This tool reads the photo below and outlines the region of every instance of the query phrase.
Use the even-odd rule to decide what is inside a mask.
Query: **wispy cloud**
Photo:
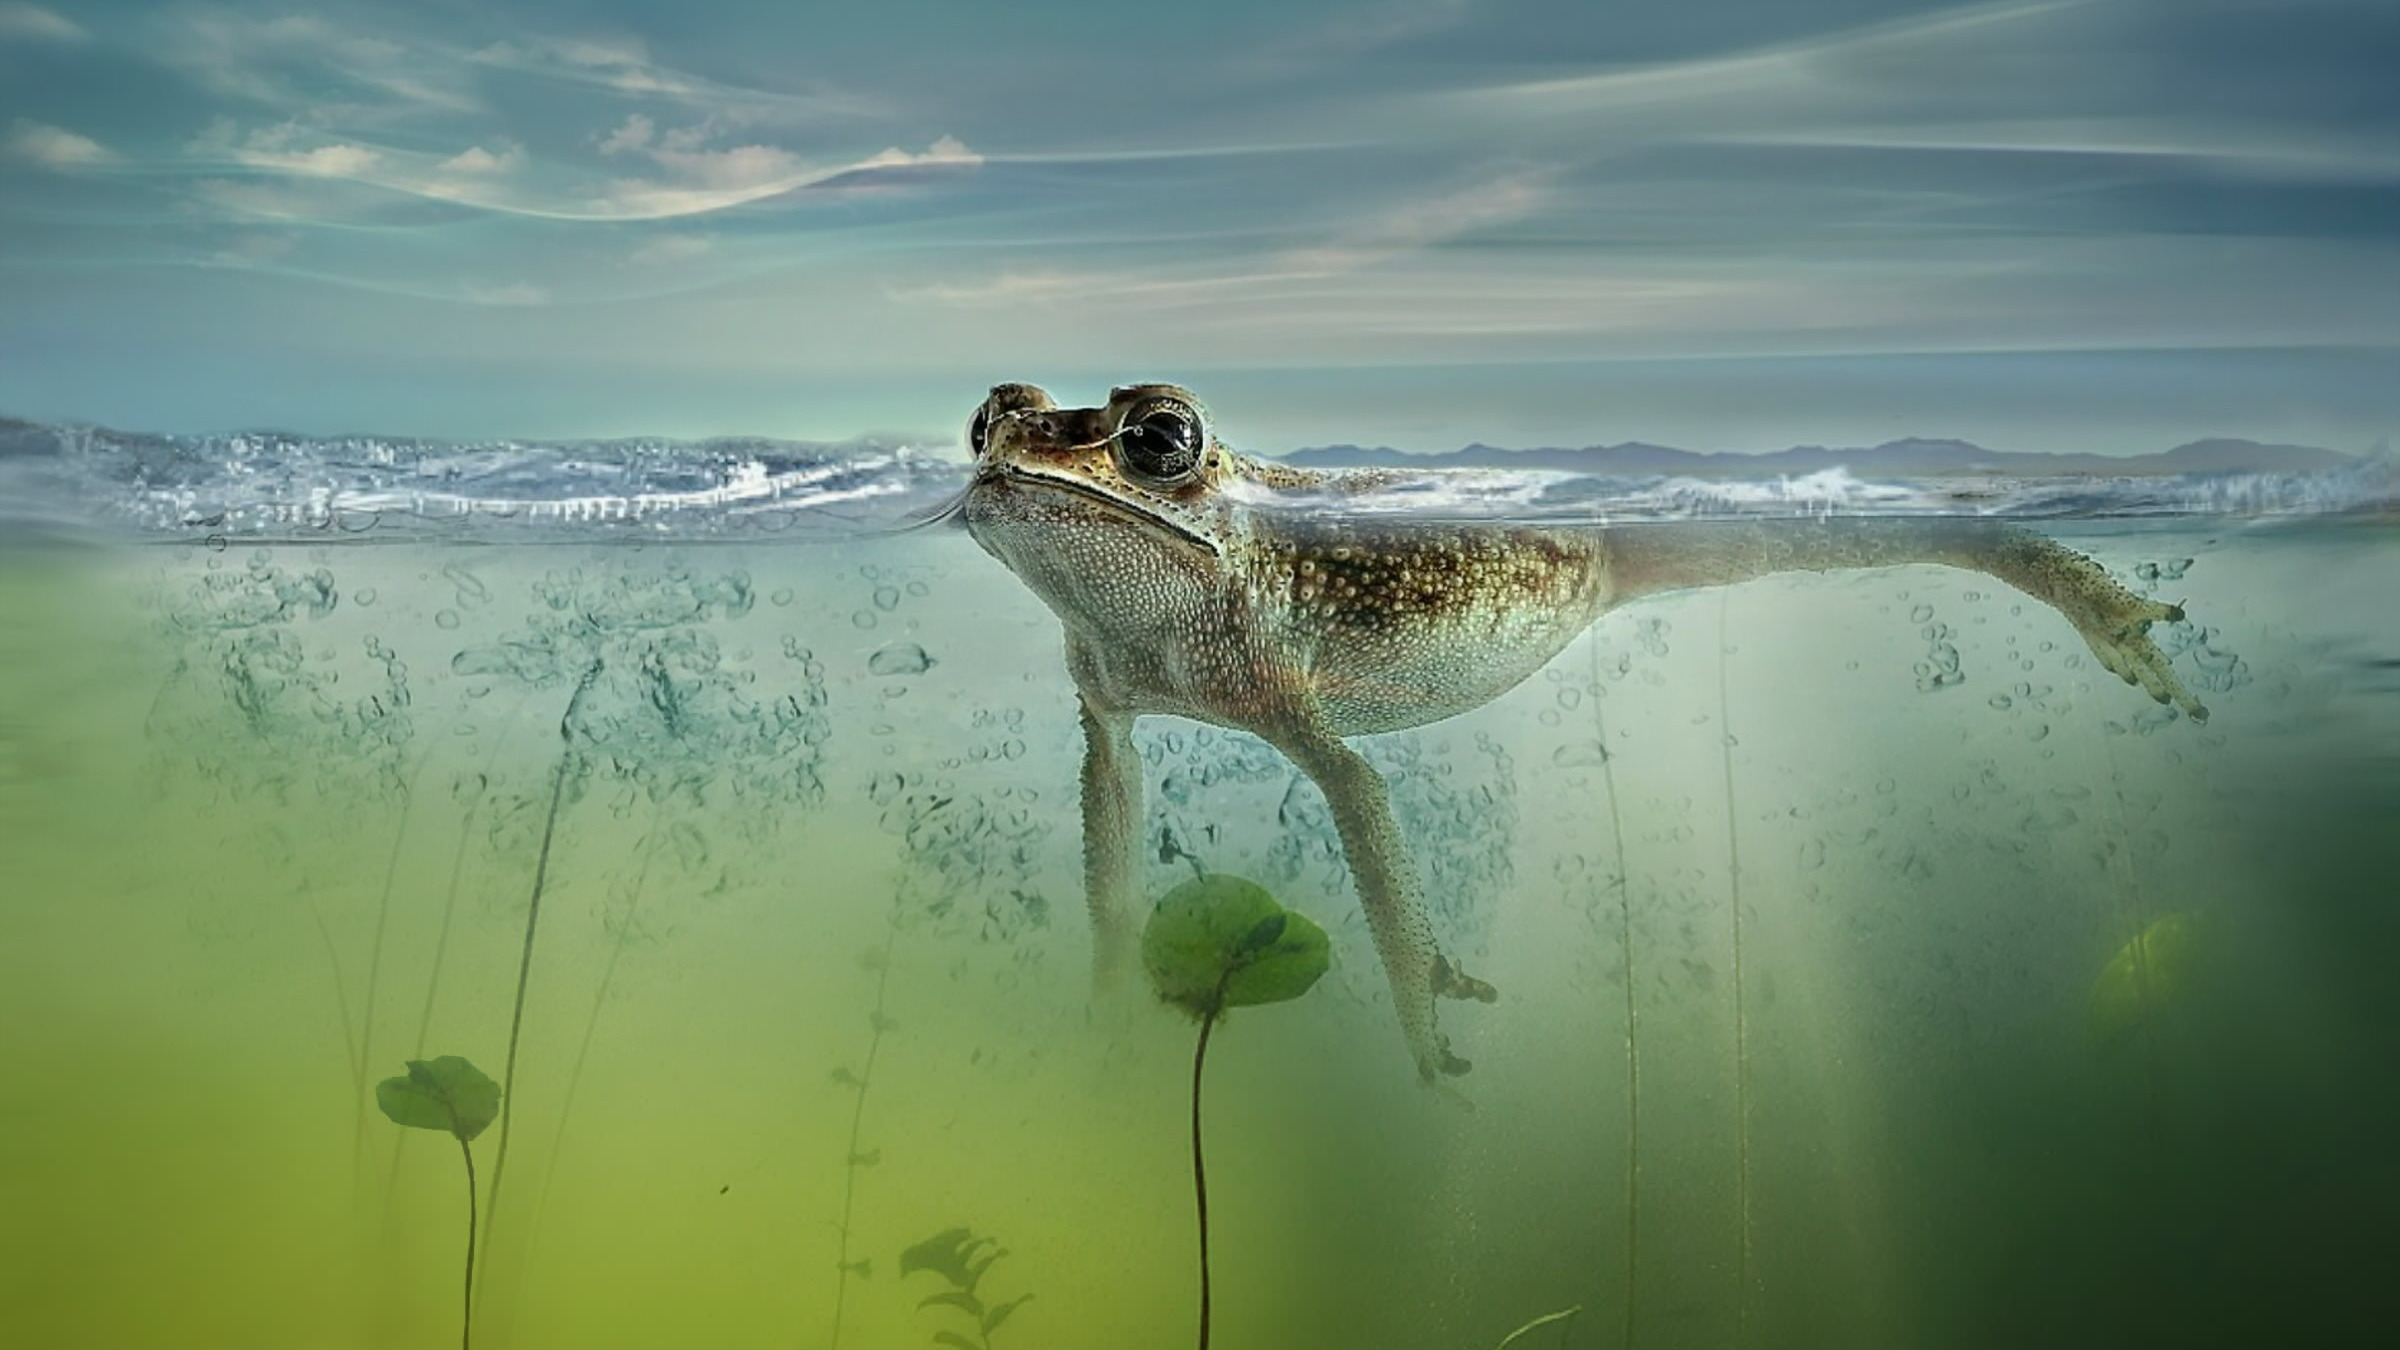
[[[1350,271],[1535,215],[1550,203],[1546,172],[1522,168],[1487,178],[1461,189],[1401,203],[1355,223],[1326,244],[1291,251],[1281,258],[1286,269],[1304,272],[1341,272]]]
[[[952,280],[895,289],[896,299],[972,308],[1021,304],[1106,304],[1128,297],[1141,297],[1148,303],[1225,303],[1300,283],[1319,282],[1385,267],[1428,250],[1537,215],[1552,201],[1546,170],[1521,166],[1479,178],[1462,187],[1394,202],[1363,212],[1313,244],[1236,253],[1207,262],[1136,268],[1037,267],[1009,269],[990,279]]]
[[[295,112],[307,108],[337,108],[352,119],[376,113],[473,112],[483,105],[467,84],[456,56],[433,44],[353,30],[317,16],[293,13],[266,19],[224,7],[170,10],[168,29],[156,47],[157,59],[220,95]]]
[[[290,232],[253,230],[237,233],[212,254],[215,261],[230,265],[259,265],[275,261],[291,253],[299,244],[299,235]]]
[[[665,234],[651,240],[635,250],[628,256],[628,262],[640,267],[662,267],[703,258],[715,251],[715,241],[708,236],[689,234]]]
[[[660,131],[646,117],[628,119],[600,141],[605,152],[647,160],[657,171],[653,176],[601,175],[566,164],[535,165],[514,142],[491,142],[448,156],[335,135],[297,119],[247,129],[221,118],[188,144],[192,157],[249,170],[314,179],[340,180],[397,194],[494,212],[567,221],[633,221],[703,215],[810,188],[839,186],[836,180],[902,165],[967,168],[982,160],[955,138],[944,137],[919,153],[891,147],[865,156],[814,163],[785,148],[761,142],[712,147],[710,124]],[[209,183],[203,193],[219,201],[230,200],[223,187]]]
[[[523,307],[544,305],[551,301],[549,293],[539,286],[520,281],[496,286],[469,285],[463,288],[461,297],[472,303],[503,307]]]
[[[77,24],[53,11],[28,3],[0,3],[0,40],[15,40],[61,42],[80,42],[88,37],[86,31]]]
[[[438,165],[440,172],[457,175],[491,176],[512,173],[525,164],[525,153],[521,146],[511,143],[500,143],[496,149],[474,145]]]
[[[1918,124],[1904,127],[1833,125],[1791,127],[1706,138],[1725,144],[1838,149],[1872,149],[2206,161],[2228,169],[2376,181],[2400,178],[2400,155],[2379,139],[2302,134],[2238,127],[2197,128],[2154,119],[2089,117]]]
[[[830,120],[870,118],[886,115],[891,110],[883,100],[822,85],[799,91],[763,89],[724,83],[654,60],[645,42],[632,38],[599,39],[519,36],[460,54],[469,64],[489,70],[527,74],[680,107],[685,111],[756,124],[764,122],[815,124]]]
[[[12,124],[6,144],[7,151],[12,156],[54,169],[68,170],[107,164],[116,158],[109,150],[91,138],[56,126],[19,118]]]
[[[1757,113],[1763,105],[1786,108],[1796,101],[1838,103],[1879,89],[1875,75],[1903,75],[1914,84],[1927,80],[1938,47],[1969,52],[1992,49],[1992,30],[2087,8],[2100,0],[2006,0],[2002,3],[1969,5],[1804,39],[1696,59],[1605,70],[1589,74],[1491,85],[1446,100],[1453,108],[1560,114],[1628,113],[1653,108],[1715,110],[1719,116],[1741,118]]]
[[[1327,59],[1353,56],[1452,29],[1466,22],[1482,5],[1482,0],[1370,0],[1366,3],[1346,5],[1335,15],[1312,19],[1298,31],[1264,45],[1252,62],[1258,69],[1280,71],[1320,68]]]

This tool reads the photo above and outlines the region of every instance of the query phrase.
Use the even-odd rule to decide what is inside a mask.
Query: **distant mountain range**
[[[2019,477],[2094,476],[2110,477],[2255,472],[2319,472],[2355,466],[2359,457],[2322,448],[2219,438],[2191,442],[2161,453],[2132,456],[1993,451],[1961,440],[1909,438],[1866,448],[1797,447],[1768,453],[1701,453],[1639,442],[1577,448],[1504,449],[1478,443],[1447,453],[1413,454],[1388,448],[1342,445],[1301,449],[1283,457],[1290,464],[1322,468],[1453,468],[1554,470],[1585,474],[1751,477],[1764,474],[1802,475],[1839,467],[1864,475],[1919,477],[1982,475]]]

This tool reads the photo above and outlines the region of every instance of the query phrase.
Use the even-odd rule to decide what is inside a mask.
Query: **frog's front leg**
[[[1440,953],[1430,919],[1421,904],[1412,862],[1391,814],[1387,788],[1382,776],[1359,754],[1318,725],[1303,724],[1267,730],[1263,733],[1318,785],[1327,800],[1410,1048],[1423,1078],[1467,1073],[1471,1064],[1451,1053],[1436,1024],[1436,996],[1494,1000],[1492,987],[1468,976]]]
[[[2174,703],[2196,721],[2205,721],[2208,711],[2174,676],[2167,657],[2146,634],[2153,623],[2182,620],[2182,608],[2134,595],[2088,557],[2020,526],[1983,518],[1836,518],[1807,520],[1760,520],[1702,524],[1638,524],[1611,528],[1606,535],[1612,602],[1683,588],[1729,584],[1772,573],[1933,564],[1981,571],[2055,608],[2072,624],[2107,670],[2163,703]]]
[[[1102,998],[1120,990],[1134,964],[1136,936],[1132,902],[1140,877],[1139,843],[1144,811],[1143,777],[1140,759],[1131,742],[1132,713],[1109,706],[1087,689],[1078,691],[1085,748],[1081,778],[1085,885],[1093,942],[1094,995]]]

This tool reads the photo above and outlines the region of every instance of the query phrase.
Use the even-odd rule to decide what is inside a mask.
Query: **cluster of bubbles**
[[[1955,687],[1965,681],[1960,654],[1955,642],[1956,631],[1947,623],[1938,619],[1932,604],[1919,602],[1913,606],[1909,615],[1911,623],[1917,626],[1918,636],[1927,643],[1925,654],[1911,666],[1919,692],[1931,693]]]
[[[2187,682],[2204,692],[2225,693],[2250,683],[2252,676],[2247,663],[2228,647],[2221,629],[2186,621],[2154,627],[2151,637],[2170,658],[2188,666]],[[2196,560],[2190,557],[2161,560],[2145,560],[2133,569],[2142,594],[2153,594],[2162,582],[2182,581]]]
[[[180,648],[146,723],[149,736],[237,798],[258,795],[282,802],[305,777],[321,792],[375,796],[399,791],[401,761],[416,732],[408,667],[396,651],[371,633],[362,640],[365,665],[344,688],[344,663],[336,649],[310,645],[304,629],[334,613],[340,601],[330,569],[289,570],[262,548],[237,570],[213,553],[198,574],[164,576],[154,599],[162,631]]]
[[[885,769],[869,780],[869,801],[880,809],[879,826],[902,842],[908,865],[900,899],[910,917],[930,923],[936,932],[966,935],[983,942],[1012,944],[1049,924],[1051,903],[1040,883],[1054,833],[1039,790],[1030,786],[1000,786],[987,793],[964,792],[942,774]],[[1026,959],[1038,959],[1038,948],[1021,946]]]
[[[571,570],[551,573],[533,587],[537,607],[520,632],[452,656],[452,672],[470,680],[506,678],[536,689],[572,686],[560,725],[579,773],[600,771],[635,785],[655,803],[682,800],[754,832],[765,832],[778,810],[820,803],[825,791],[821,773],[831,730],[823,670],[808,648],[786,641],[780,669],[762,686],[760,664],[746,647],[728,653],[713,625],[748,615],[754,600],[750,579],[739,570],[711,576],[671,562],[657,572]]]
[[[1055,808],[1009,764],[1027,754],[1023,709],[1009,705],[973,709],[962,734],[950,733],[946,755],[903,757],[900,727],[910,721],[892,710],[943,662],[917,641],[894,637],[867,655],[864,672],[873,682],[868,731],[883,744],[884,759],[867,781],[867,798],[877,810],[879,829],[899,841],[905,866],[897,900],[903,918],[941,936],[1007,946],[1020,966],[1040,962],[1042,945],[1025,939],[1049,927],[1052,907],[1048,873],[1059,863]],[[911,630],[916,625],[902,610],[932,593],[930,582],[910,569],[871,564],[857,570],[869,602],[850,611],[855,629]],[[916,711],[917,720],[939,716],[931,706]]]

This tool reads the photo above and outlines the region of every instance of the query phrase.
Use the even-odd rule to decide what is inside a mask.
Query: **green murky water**
[[[8,1342],[26,1346],[420,1347],[457,1339],[466,1197],[455,1147],[381,1118],[371,1091],[410,1058],[455,1053],[502,1073],[538,870],[542,880],[499,1195],[497,1127],[476,1143],[487,1215],[475,1343],[492,1347],[924,1347],[974,1326],[901,1252],[956,1225],[999,1241],[984,1301],[1034,1295],[988,1337],[999,1350],[1188,1345],[1197,1307],[1186,1121],[1191,1026],[1139,1000],[1091,1006],[1080,898],[1074,714],[1050,616],[960,536],[913,536],[869,547],[12,546],[0,569],[0,1222]],[[1518,1347],[2326,1345],[2388,1310],[2400,1042],[2400,540],[2387,525],[2261,527],[2188,520],[2076,539],[2192,610],[2178,667],[2217,714],[2205,727],[2170,719],[2095,669],[2062,622],[1981,578],[1929,570],[1769,581],[1627,609],[1514,694],[1473,716],[1372,742],[1450,941],[1504,997],[1445,1015],[1474,1070],[1455,1099],[1415,1083],[1318,796],[1256,741],[1162,719],[1146,723],[1154,890],[1203,868],[1254,877],[1333,934],[1334,972],[1299,1003],[1235,1014],[1211,1049],[1209,1119],[1218,1347],[1488,1350],[1535,1315],[1581,1305]],[[2189,914],[2201,956],[2151,962],[2130,994],[2110,963],[2144,927]]]

